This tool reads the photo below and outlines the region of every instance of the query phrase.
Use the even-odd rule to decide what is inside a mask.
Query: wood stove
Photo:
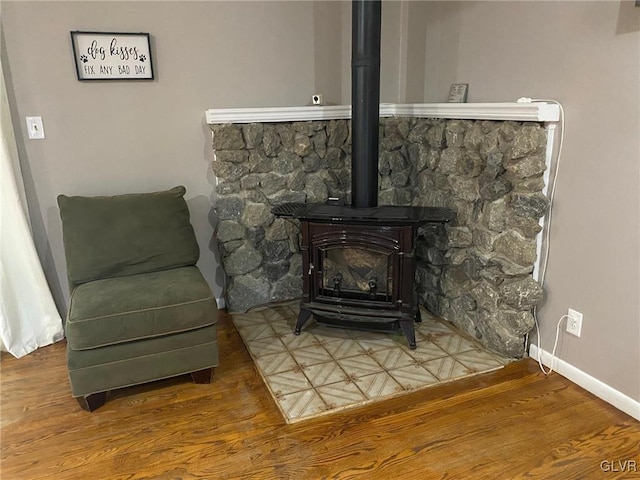
[[[421,321],[415,286],[415,243],[419,226],[429,222],[448,222],[454,218],[453,212],[444,208],[401,206],[378,206],[378,170],[381,4],[380,0],[357,0],[352,2],[352,147],[351,206],[345,206],[342,201],[335,199],[326,204],[283,204],[271,210],[276,216],[290,216],[301,221],[301,251],[303,259],[303,293],[295,333],[299,333],[312,314],[317,322],[335,326],[381,330],[400,329],[407,338],[410,348],[416,349],[414,321]]]
[[[434,222],[443,223],[453,219],[453,214],[449,209],[422,207],[385,206],[360,209],[328,203],[330,204],[286,204],[273,210],[278,216],[290,216],[301,220],[301,250],[303,262],[303,293],[300,305],[300,312],[295,328],[295,334],[299,334],[313,313],[317,322],[327,325],[378,331],[401,330],[407,339],[410,348],[416,349],[414,322],[421,321],[415,281],[415,243],[419,226]]]

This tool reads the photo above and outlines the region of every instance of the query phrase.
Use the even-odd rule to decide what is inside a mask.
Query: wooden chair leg
[[[190,373],[192,377],[194,383],[199,384],[207,384],[211,382],[211,378],[213,373],[213,368],[209,368],[201,370]]]
[[[107,392],[104,392],[100,392],[84,396],[85,397],[77,397],[77,401],[84,410],[91,412],[105,404]]]

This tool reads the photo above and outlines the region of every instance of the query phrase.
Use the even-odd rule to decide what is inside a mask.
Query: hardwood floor
[[[43,348],[20,360],[2,353],[0,469],[2,480],[115,479],[348,479],[600,479],[640,478],[640,423],[554,373],[546,378],[531,359],[518,362],[496,372],[420,391],[369,406],[287,426],[265,388],[229,318],[225,315],[219,327],[221,366],[216,369],[211,384],[196,385],[186,376],[109,393],[106,404],[94,413],[83,411],[71,396],[65,368],[64,342]]]

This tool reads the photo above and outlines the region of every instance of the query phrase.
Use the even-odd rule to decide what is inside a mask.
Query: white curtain
[[[2,65],[0,62],[0,95],[1,133],[0,156],[0,340],[2,349],[9,352],[16,357],[21,357],[42,346],[48,345],[63,338],[62,322],[47,284],[32,238],[28,220],[28,213],[24,195],[24,186],[17,156],[16,142],[10,115]]]

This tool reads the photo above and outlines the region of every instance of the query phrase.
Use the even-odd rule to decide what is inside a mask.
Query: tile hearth
[[[269,390],[287,422],[290,423],[399,395],[438,384],[502,368],[509,360],[486,350],[475,342],[422,309],[423,322],[416,325],[417,350],[410,350],[401,332],[380,333],[332,328],[309,322],[298,337],[292,333],[298,314],[298,301],[259,307],[242,314],[232,314],[232,319]]]

